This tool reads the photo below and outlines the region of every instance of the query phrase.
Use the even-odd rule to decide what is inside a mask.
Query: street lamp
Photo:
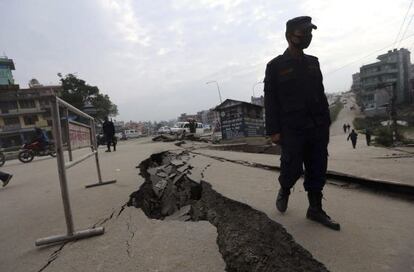
[[[220,105],[222,103],[222,99],[220,91],[219,85],[217,81],[214,80],[212,81],[205,82],[207,83],[205,84],[216,83],[217,88],[219,96],[220,101]]]
[[[255,89],[256,85],[260,84],[264,84],[264,82],[258,82],[254,83],[252,87],[253,97],[255,97]]]

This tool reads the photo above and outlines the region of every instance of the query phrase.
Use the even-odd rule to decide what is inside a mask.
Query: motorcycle
[[[35,156],[49,156],[56,157],[56,153],[54,145],[49,143],[43,149],[41,143],[38,141],[36,141],[31,143],[27,143],[22,146],[22,150],[19,152],[18,157],[19,160],[24,163],[28,163],[32,161],[33,160]]]

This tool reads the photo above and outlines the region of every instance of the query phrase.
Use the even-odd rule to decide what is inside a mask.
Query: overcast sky
[[[223,98],[249,101],[255,83],[263,80],[266,63],[286,49],[284,34],[286,21],[295,16],[310,15],[318,28],[314,33],[313,41],[306,53],[317,56],[321,64],[326,92],[335,92],[349,90],[351,83],[351,75],[359,70],[361,65],[375,61],[376,56],[392,48],[411,0],[267,0],[70,0],[0,0],[1,19],[0,38],[0,55],[4,53],[15,62],[14,78],[23,88],[31,78],[36,78],[43,84],[58,83],[57,73],[74,73],[88,83],[99,87],[102,92],[108,94],[119,109],[118,120],[159,120],[176,118],[181,112],[192,113],[218,105],[219,99],[216,86],[205,82],[215,80],[219,82]],[[405,37],[413,36],[401,42],[399,47],[414,48],[414,37],[413,6],[410,11],[400,36],[406,31]],[[255,85],[255,95],[262,95],[263,85]]]

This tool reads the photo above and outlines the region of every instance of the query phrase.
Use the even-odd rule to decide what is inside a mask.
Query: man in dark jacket
[[[116,141],[114,140],[115,134],[115,130],[113,122],[108,120],[108,117],[104,117],[104,122],[102,126],[103,128],[103,132],[105,136],[107,144],[107,148],[106,152],[111,152],[110,145],[111,147],[111,143],[113,143],[114,151],[116,151]]]
[[[366,129],[365,133],[367,146],[370,146],[372,133],[370,129]]]
[[[341,225],[331,219],[322,208],[322,191],[326,181],[327,162],[330,120],[329,105],[325,95],[319,63],[316,57],[304,54],[302,50],[309,46],[312,38],[312,30],[318,28],[311,21],[311,17],[305,16],[289,20],[286,25],[286,36],[289,46],[285,52],[272,60],[267,64],[264,83],[266,119],[266,130],[273,142],[281,145],[281,170],[279,178],[280,188],[276,202],[277,209],[282,213],[286,211],[291,189],[303,173],[303,163],[305,167],[304,187],[308,194],[309,206],[306,215],[308,219],[318,222],[332,229],[339,230]]]
[[[352,145],[355,150],[357,141],[358,134],[353,130],[352,130],[347,139],[349,142],[349,139],[351,139]]]

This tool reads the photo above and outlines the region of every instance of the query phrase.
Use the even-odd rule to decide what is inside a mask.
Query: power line
[[[411,23],[414,17],[414,14],[413,14],[410,19],[409,23],[408,23],[406,28],[402,36],[400,41],[399,41],[397,46],[398,48],[400,44],[403,39],[404,38],[407,31],[408,30]]]
[[[400,36],[401,30],[402,30],[404,25],[409,12],[414,1],[414,0],[411,0],[410,4],[408,8],[403,21],[401,25],[400,26],[398,33],[393,44],[393,47],[395,47],[395,45],[398,40],[399,34]]]
[[[328,75],[343,69],[344,68],[348,66],[366,58],[380,51],[382,51],[386,49],[391,47],[394,44],[390,44],[380,49],[374,51],[362,57],[348,63],[340,67],[330,71],[324,74],[327,75]],[[414,36],[414,33],[410,35],[401,40],[400,42],[404,40],[406,40]]]

